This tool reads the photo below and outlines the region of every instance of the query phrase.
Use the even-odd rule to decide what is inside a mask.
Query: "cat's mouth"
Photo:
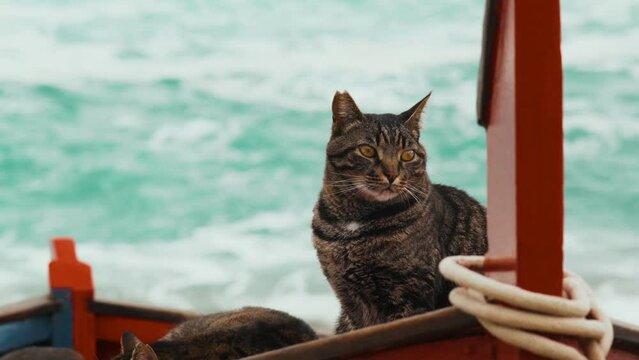
[[[386,187],[384,188],[379,188],[375,189],[369,188],[364,188],[364,193],[370,198],[377,201],[387,201],[392,199],[399,195],[399,192],[391,187]]]

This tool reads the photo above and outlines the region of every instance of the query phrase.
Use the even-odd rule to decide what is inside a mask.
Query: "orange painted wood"
[[[52,249],[52,260],[49,264],[49,280],[51,288],[67,288],[82,291],[94,291],[90,266],[81,262],[77,259],[74,240],[70,238],[56,238],[51,241]]]
[[[354,360],[386,360],[390,359],[397,360],[415,360],[419,359],[438,360],[462,359],[493,360],[495,355],[494,342],[488,335],[442,340],[431,343],[425,343],[409,346],[394,349],[352,358]]]
[[[74,349],[88,359],[94,358],[96,353],[95,322],[95,316],[89,311],[88,307],[89,303],[93,300],[94,294],[93,284],[90,266],[79,261],[76,256],[74,239],[68,238],[57,238],[52,240],[53,259],[49,264],[49,281],[51,289],[69,289],[71,292],[71,300],[73,304],[73,341]]]
[[[124,316],[110,315],[96,315],[96,327],[97,353],[98,359],[108,360],[119,353],[120,343],[120,339],[123,332],[128,331],[132,332],[142,341],[146,343],[152,343],[162,337],[172,328],[176,325],[175,323],[133,318]]]
[[[85,359],[89,356],[93,356],[96,352],[95,316],[89,311],[88,306],[89,302],[93,300],[94,294],[93,290],[86,290],[82,291],[72,291],[73,313],[73,327],[74,349],[83,355]]]
[[[176,323],[171,323],[149,320],[129,318],[127,317],[107,315],[109,316],[96,316],[96,334],[97,340],[101,341],[114,342],[119,343],[122,333],[126,331],[132,332],[141,340],[146,343],[152,343],[167,333],[170,329],[174,327]]]

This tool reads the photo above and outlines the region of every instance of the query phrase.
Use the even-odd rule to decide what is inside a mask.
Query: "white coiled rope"
[[[565,272],[563,282],[564,298],[536,293],[486,277],[470,269],[484,269],[484,256],[451,256],[442,260],[438,267],[444,277],[458,285],[449,295],[450,302],[465,313],[475,316],[484,328],[494,336],[507,343],[537,355],[552,359],[603,360],[610,349],[613,338],[613,329],[610,320],[596,304],[592,291],[583,279],[569,272]],[[584,349],[585,356],[575,348],[534,332],[578,337],[588,341]],[[488,300],[506,304],[507,306],[492,303]]]

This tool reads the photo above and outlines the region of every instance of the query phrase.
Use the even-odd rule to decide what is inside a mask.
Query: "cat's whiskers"
[[[348,183],[338,184],[333,183],[325,184],[328,186],[337,189],[331,192],[335,195],[342,195],[350,193],[360,189],[366,185],[364,179],[359,178],[354,180],[348,180]]]
[[[408,188],[410,187],[404,187],[404,189],[408,194],[414,198],[416,202],[420,202],[420,199]]]
[[[352,186],[347,187],[343,188],[338,188],[333,190],[332,193],[335,194],[344,194],[352,192],[356,190],[359,190],[362,186],[359,184],[355,184]]]
[[[333,171],[327,170],[325,170],[325,173],[327,173],[335,175],[340,177],[344,177],[349,178],[347,177],[353,178],[362,177],[362,175],[356,174],[347,174]]]
[[[406,185],[406,189],[410,190],[410,191],[419,196],[421,201],[427,198],[429,194],[429,192],[424,189],[420,188],[419,186],[415,184],[411,184],[407,182]]]
[[[407,204],[410,202],[410,199],[408,194],[407,196],[407,192],[402,191],[399,195],[403,202]]]
[[[418,186],[418,185],[409,184],[406,186],[410,187],[410,189],[418,194],[422,195],[424,199],[425,198],[428,197],[429,193],[426,189],[423,189]]]
[[[361,186],[357,185],[359,186],[354,186],[354,187],[349,189],[345,189],[338,191],[333,192],[334,195],[343,195],[351,193],[360,189],[361,189]]]
[[[351,179],[339,180],[337,180],[326,183],[326,185],[333,187],[341,187],[348,186],[361,183],[366,181],[367,180],[361,177],[362,176],[358,176]]]
[[[342,183],[353,182],[355,180],[363,180],[365,179],[355,178],[351,178],[353,179],[349,179],[339,180],[331,181],[330,184],[335,184]]]
[[[405,190],[415,196],[417,196],[421,197],[425,194],[419,190],[414,188],[409,185],[408,184],[405,188]]]

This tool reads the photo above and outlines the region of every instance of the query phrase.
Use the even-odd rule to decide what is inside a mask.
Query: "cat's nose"
[[[394,180],[398,177],[397,176],[396,174],[385,174],[388,180],[389,185],[390,184],[393,184]]]

